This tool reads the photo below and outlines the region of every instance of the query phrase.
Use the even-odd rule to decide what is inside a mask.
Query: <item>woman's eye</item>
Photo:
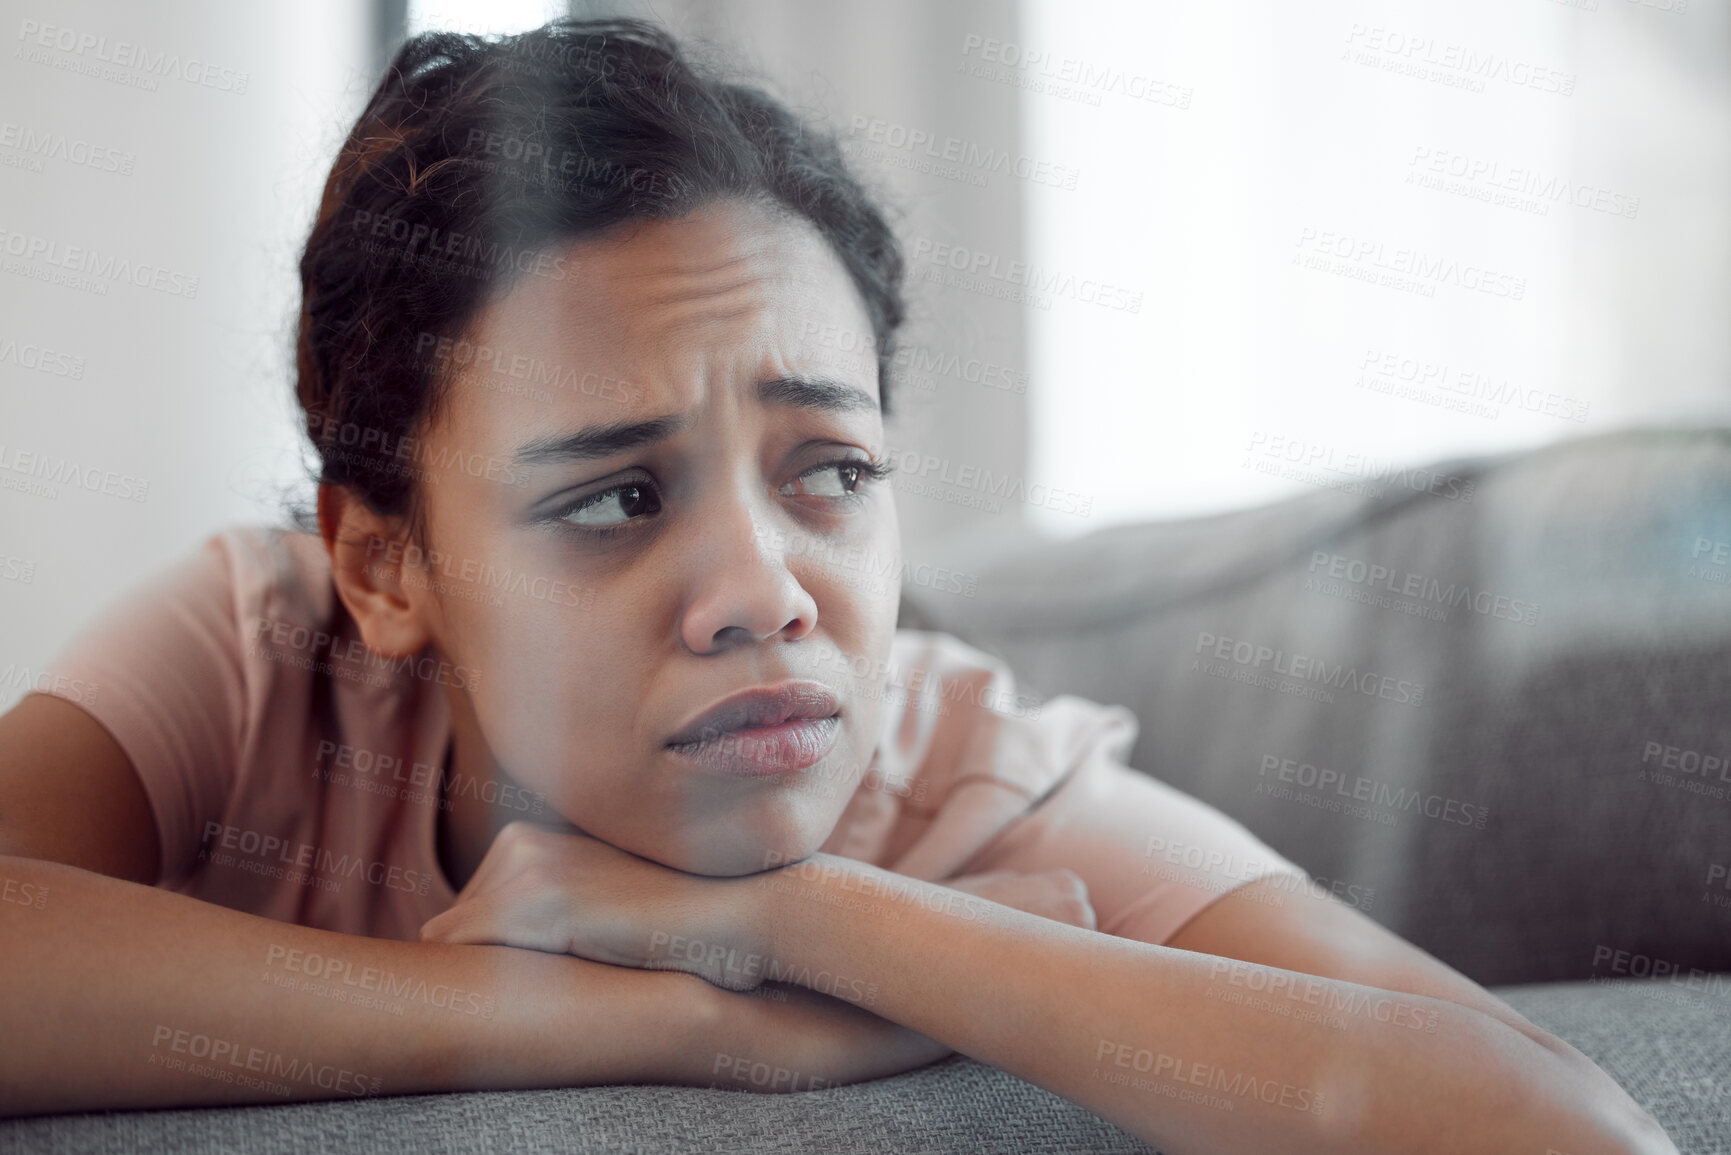
[[[660,509],[660,503],[653,489],[646,485],[632,483],[616,487],[584,498],[562,515],[560,519],[572,524],[589,528],[606,528],[621,525],[630,520],[656,512]]]
[[[786,496],[803,495],[830,498],[844,498],[858,495],[864,482],[868,480],[879,480],[888,474],[890,468],[865,461],[848,460],[825,463],[807,470],[779,491]],[[792,491],[798,486],[798,494]]]
[[[552,516],[557,520],[607,538],[634,522],[661,511],[662,503],[654,484],[647,482],[627,482],[581,498]],[[888,477],[894,467],[864,460],[848,459],[829,462],[808,469],[778,491],[785,496],[808,496],[845,502],[860,497],[864,483]]]

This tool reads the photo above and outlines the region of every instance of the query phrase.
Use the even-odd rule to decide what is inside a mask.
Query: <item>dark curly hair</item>
[[[402,448],[445,397],[450,368],[424,355],[435,339],[457,339],[488,300],[546,261],[554,244],[598,232],[633,218],[676,218],[722,198],[768,199],[814,224],[846,267],[870,317],[884,412],[895,332],[903,319],[903,257],[885,216],[848,169],[834,135],[818,131],[762,90],[701,74],[667,33],[641,20],[564,20],[501,40],[437,31],[410,39],[398,52],[335,160],[300,265],[302,300],[297,337],[297,395],[319,463],[318,483],[346,487],[377,513],[418,517],[414,470],[404,470]]]

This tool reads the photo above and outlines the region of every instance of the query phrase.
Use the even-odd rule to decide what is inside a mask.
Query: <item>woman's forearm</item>
[[[708,1037],[715,994],[699,979],[683,974],[634,970],[506,947],[397,942],[330,933],[249,915],[168,892],[53,863],[0,855],[0,1038],[0,1114],[317,1099],[427,1091],[640,1082],[703,1083],[695,1039]]]
[[[1489,1150],[1571,1153],[1675,1150],[1648,1120],[1605,1091],[1603,1072],[1538,1043],[1481,1011],[1454,1003],[1120,939],[1075,928],[835,856],[821,854],[753,879],[753,910],[773,944],[765,973],[835,994],[1089,1108],[1173,1155],[1245,1151],[1350,1152]]]

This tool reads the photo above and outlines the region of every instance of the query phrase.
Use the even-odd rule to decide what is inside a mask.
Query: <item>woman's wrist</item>
[[[487,1019],[465,1018],[455,1022],[436,1061],[448,1086],[473,1089],[583,1086],[643,1083],[694,1083],[701,1054],[717,1033],[721,1012],[715,996],[722,994],[697,977],[672,971],[640,970],[528,949],[492,945],[455,948],[485,956],[477,970],[487,971],[498,994],[498,1013]]]
[[[645,1044],[653,1050],[648,1059],[653,1074],[646,1080],[690,1086],[706,1086],[714,1081],[713,1066],[717,1055],[724,1052],[731,1033],[729,1023],[737,1023],[742,1007],[726,1005],[725,999],[752,1001],[745,996],[733,995],[692,974],[671,970],[642,972],[654,981],[644,985],[649,995],[648,1030],[654,1034]]]
[[[871,870],[855,860],[819,852],[799,861],[730,881],[730,916],[760,957],[776,961],[766,979],[786,977],[792,982],[806,959],[807,940],[802,936],[801,920],[791,916],[800,910],[799,899],[809,903],[813,896],[811,884],[848,886],[839,881],[856,867]]]

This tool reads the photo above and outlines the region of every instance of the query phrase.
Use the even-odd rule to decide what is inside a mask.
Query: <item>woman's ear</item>
[[[333,579],[338,595],[356,622],[368,648],[385,657],[400,657],[420,652],[432,639],[425,617],[430,607],[421,595],[431,584],[415,578],[423,552],[411,543],[404,518],[377,514],[340,486],[324,485],[319,487],[317,508],[320,531],[330,557]]]

